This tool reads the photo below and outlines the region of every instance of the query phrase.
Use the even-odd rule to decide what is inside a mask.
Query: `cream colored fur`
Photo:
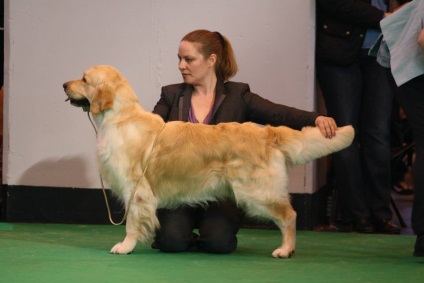
[[[90,109],[98,129],[98,159],[101,173],[113,191],[129,207],[125,240],[112,248],[111,253],[124,254],[132,252],[138,240],[148,241],[159,226],[155,212],[157,207],[174,207],[183,203],[194,204],[231,197],[251,215],[261,216],[273,220],[280,229],[283,236],[282,244],[271,254],[275,257],[288,258],[294,253],[296,236],[296,213],[292,208],[287,190],[288,178],[286,170],[287,166],[301,165],[344,148],[351,144],[354,134],[353,128],[349,126],[339,128],[335,137],[327,140],[317,128],[309,127],[299,131],[284,127],[259,126],[252,123],[223,123],[216,125],[206,125],[181,122],[168,122],[160,132],[164,122],[162,118],[143,109],[127,80],[114,67],[101,65],[92,67],[85,71],[82,79],[71,81],[64,84],[66,94],[70,99],[79,100],[88,99],[91,105]],[[130,193],[137,186],[133,202],[129,205]],[[147,165],[147,170],[144,178],[142,172]],[[152,148],[156,138],[156,145]]]

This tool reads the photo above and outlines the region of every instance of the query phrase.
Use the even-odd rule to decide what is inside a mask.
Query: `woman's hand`
[[[335,136],[336,135],[337,125],[334,119],[330,117],[322,116],[318,116],[315,121],[316,128],[317,126],[325,138],[331,138]]]

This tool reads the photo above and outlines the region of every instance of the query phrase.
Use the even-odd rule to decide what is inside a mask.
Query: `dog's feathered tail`
[[[334,138],[325,138],[319,130],[318,128],[312,127],[306,127],[299,131],[294,131],[286,137],[279,137],[286,141],[278,144],[278,148],[283,152],[286,157],[286,163],[293,166],[305,164],[313,160],[330,154],[341,150],[349,146],[352,142],[355,134],[352,126],[346,126],[342,127],[339,127]]]

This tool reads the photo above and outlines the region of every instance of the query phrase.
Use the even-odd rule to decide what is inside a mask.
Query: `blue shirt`
[[[380,35],[382,31],[375,29],[367,29],[362,47],[362,48],[367,49],[371,48],[374,44]],[[385,12],[387,11],[387,1],[385,0],[371,0],[371,5]]]

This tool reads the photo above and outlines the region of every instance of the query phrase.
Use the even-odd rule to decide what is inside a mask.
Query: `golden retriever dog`
[[[63,86],[66,94],[73,104],[88,105],[98,130],[97,141],[97,155],[101,174],[112,190],[123,203],[128,211],[126,223],[126,236],[123,242],[118,243],[111,249],[111,253],[120,254],[127,254],[132,252],[138,241],[149,241],[159,225],[155,209],[165,207],[171,208],[183,204],[197,204],[232,197],[248,214],[272,219],[280,229],[283,236],[282,243],[272,254],[275,258],[288,258],[294,253],[296,242],[296,213],[291,206],[289,194],[287,190],[288,180],[287,167],[305,164],[315,159],[340,150],[350,145],[354,136],[354,129],[350,126],[340,127],[335,137],[327,140],[316,127],[307,127],[299,131],[282,126],[278,127],[267,126],[263,127],[253,123],[223,123],[216,125],[196,124],[178,121],[165,123],[161,117],[143,109],[129,83],[118,70],[110,66],[98,65],[85,70],[81,79],[66,82]]]

